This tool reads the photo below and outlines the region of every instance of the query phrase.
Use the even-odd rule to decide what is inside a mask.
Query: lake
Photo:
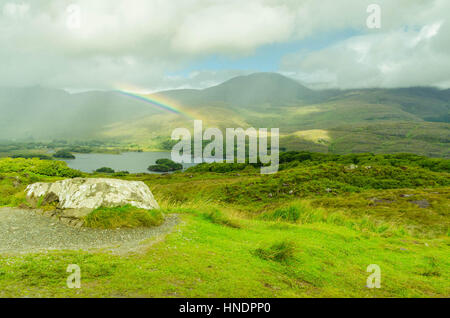
[[[74,154],[77,159],[64,159],[70,168],[86,172],[91,172],[102,167],[108,167],[114,169],[116,172],[121,171],[127,171],[131,173],[154,173],[147,170],[148,166],[155,164],[156,160],[164,158],[171,159],[171,152],[127,152],[120,154],[100,154],[96,153],[82,154]],[[183,164],[184,170],[197,164]]]

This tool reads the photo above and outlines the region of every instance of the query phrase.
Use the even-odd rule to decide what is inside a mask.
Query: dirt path
[[[0,208],[0,253],[12,254],[37,252],[49,250],[94,250],[103,249],[116,253],[138,252],[153,242],[157,241],[167,234],[174,230],[175,226],[180,222],[176,215],[172,215],[166,216],[166,220],[162,226],[151,228],[104,230],[83,228],[79,229],[69,226],[63,224],[54,219],[44,216],[39,215],[31,210],[25,210],[9,208]]]

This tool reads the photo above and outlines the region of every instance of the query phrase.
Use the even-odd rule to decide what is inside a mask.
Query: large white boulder
[[[34,208],[51,203],[55,204],[56,208],[64,211],[61,216],[69,218],[81,218],[100,206],[111,207],[129,205],[145,209],[158,209],[159,205],[154,198],[152,193],[145,183],[138,181],[128,181],[116,179],[98,178],[76,178],[74,179],[68,179],[51,183],[37,183],[30,185],[26,188],[27,196],[27,200]]]

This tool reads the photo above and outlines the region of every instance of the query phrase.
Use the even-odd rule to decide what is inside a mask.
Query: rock
[[[394,201],[385,199],[381,199],[374,197],[375,198],[370,198],[370,201],[372,201],[372,205],[377,205],[378,203],[382,204],[384,203],[389,204],[394,203]]]
[[[25,203],[21,203],[18,207],[18,208],[23,209],[29,209],[29,205],[28,207]]]
[[[41,204],[43,205],[47,205],[52,203],[56,203],[59,202],[59,197],[53,192],[48,192],[44,197]]]
[[[101,178],[77,178],[73,179],[68,179],[51,183],[37,183],[30,185],[26,188],[27,196],[27,200],[34,208],[38,208],[38,203],[41,199],[43,204],[56,203],[57,213],[61,220],[65,218],[64,222],[70,224],[70,220],[79,220],[88,214],[93,210],[101,206],[109,207],[129,205],[145,209],[155,209],[159,207],[150,190],[143,182]]]
[[[414,196],[414,194],[400,194],[400,197],[406,198]]]
[[[415,201],[411,201],[409,202],[417,205],[421,208],[428,208],[430,207],[430,203],[426,200],[419,200]]]

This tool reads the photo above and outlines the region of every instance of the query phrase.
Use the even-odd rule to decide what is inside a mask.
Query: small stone
[[[71,219],[67,218],[60,218],[60,222],[66,225],[70,225],[70,223]]]
[[[430,203],[426,200],[419,200],[415,201],[411,201],[409,202],[415,204],[421,208],[428,208],[430,207]]]
[[[18,208],[23,209],[29,209],[29,205],[28,207],[25,203],[21,203],[18,207]]]
[[[391,200],[381,199],[375,197],[370,199],[372,202],[376,204],[377,203],[387,203],[389,204],[395,202]]]

